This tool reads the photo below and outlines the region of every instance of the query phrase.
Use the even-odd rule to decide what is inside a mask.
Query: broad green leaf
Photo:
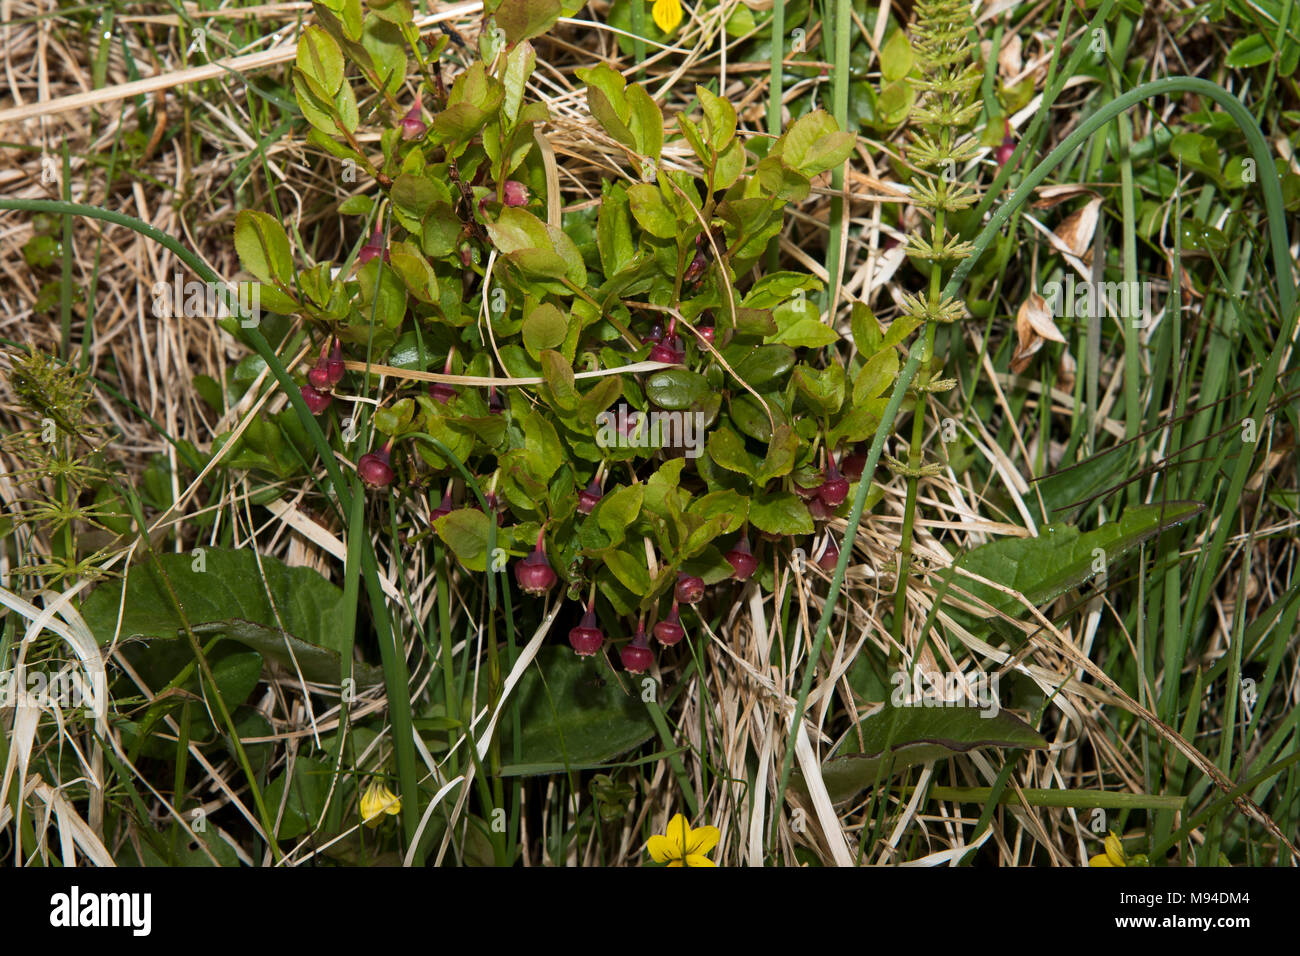
[[[753,478],[756,469],[753,457],[745,448],[743,439],[730,429],[725,427],[717,427],[711,432],[707,441],[707,449],[710,457],[718,466]]]
[[[343,81],[344,71],[344,59],[338,44],[325,30],[310,24],[304,29],[299,41],[296,57],[296,65],[305,74],[316,82],[328,96],[332,97],[337,93]]]
[[[1211,138],[1202,134],[1189,132],[1175,135],[1169,144],[1170,154],[1181,160],[1183,164],[1218,180],[1221,170],[1219,148]]]
[[[763,390],[782,379],[795,366],[796,354],[790,346],[782,344],[767,344],[756,348],[733,366],[737,377],[757,390]]]
[[[544,34],[552,27],[561,13],[562,5],[561,0],[502,0],[495,13],[496,21],[504,31],[506,42],[511,45]]]
[[[1241,38],[1234,43],[1224,60],[1224,64],[1231,69],[1244,69],[1262,65],[1273,59],[1274,53],[1272,47],[1266,37],[1259,33],[1253,33]],[[1296,41],[1288,39],[1285,43],[1295,43]]]
[[[291,250],[287,235],[282,225],[269,214],[248,210],[242,210],[237,214],[234,235],[235,247],[244,268],[262,282],[272,284],[277,280],[287,285],[291,282],[293,266]]]
[[[820,138],[810,147],[809,152],[799,170],[804,176],[812,177],[843,164],[851,155],[855,141],[853,133],[837,131]]]
[[[192,625],[194,633],[201,636],[222,635],[258,652],[264,659],[274,661],[292,675],[300,673],[305,680],[313,683],[334,684],[340,680],[340,653],[336,650],[331,650],[305,641],[278,629],[243,620],[223,621]],[[352,676],[360,688],[382,684],[384,676],[381,668],[354,661],[352,665]]]
[[[805,173],[804,164],[814,156],[813,149],[814,145],[825,137],[838,132],[838,127],[833,117],[826,110],[816,109],[801,117],[784,133],[773,147],[771,155],[779,155],[784,163],[792,169]]]
[[[545,646],[517,685],[512,705],[518,714],[521,731],[518,762],[513,761],[512,719],[503,721],[502,754],[512,761],[500,770],[503,776],[539,775],[599,767],[647,742],[654,734],[654,725],[641,698],[639,682],[632,682],[626,690],[593,660],[576,657],[567,647]]]
[[[445,190],[441,191],[432,179],[424,174],[407,172],[401,174],[394,179],[390,192],[394,205],[413,219],[417,221],[423,218],[434,204],[440,200],[445,201],[449,198]]]
[[[644,495],[644,485],[626,485],[618,488],[603,497],[592,514],[600,528],[609,536],[611,543],[618,544],[625,538],[628,530],[639,515]]]
[[[793,469],[798,451],[799,439],[789,424],[780,424],[774,431],[765,457],[755,474],[755,482],[761,486],[775,478],[789,474]]]
[[[626,89],[626,96],[630,110],[629,129],[636,143],[636,148],[645,156],[658,163],[663,143],[663,118],[661,110],[646,90],[638,83],[632,83]]]
[[[603,376],[597,380],[596,384],[585,393],[578,403],[578,413],[583,421],[594,423],[598,415],[603,412],[622,395],[622,376]]]
[[[737,121],[736,110],[729,101],[714,94],[703,86],[697,85],[695,90],[701,104],[705,120],[703,135],[715,152],[720,153],[729,146],[734,137]]]
[[[405,317],[407,308],[407,294],[405,285],[395,270],[384,263],[382,257],[376,257],[365,264],[357,273],[357,280],[360,290],[359,310],[367,322],[373,317],[377,325],[393,330],[399,329]]]
[[[536,54],[531,44],[526,41],[520,43],[511,50],[506,59],[502,80],[504,95],[502,111],[509,123],[516,123],[523,100],[527,81],[532,73],[536,62]]]
[[[263,799],[273,816],[280,820],[274,836],[281,840],[291,840],[313,831],[320,824],[334,773],[331,765],[320,759],[300,755],[293,762],[291,784],[288,779],[289,770],[280,773],[264,790]],[[283,804],[283,813],[278,812]]]
[[[685,139],[702,163],[708,163],[711,159],[711,153],[703,138],[703,134],[693,121],[688,116],[686,111],[680,111],[676,117],[678,127]]]
[[[822,775],[832,802],[839,803],[852,798],[864,789],[877,783],[892,756],[892,772],[988,746],[1006,749],[1040,749],[1048,746],[1043,737],[1020,719],[1004,711],[970,706],[894,706],[887,704],[884,709],[864,719],[860,724],[862,752],[838,753],[823,764]],[[845,744],[858,747],[858,730],[852,730],[845,738]],[[792,780],[792,786],[804,787],[801,775],[796,773]]]
[[[738,139],[734,139],[720,155],[714,169],[713,189],[717,191],[727,189],[737,181],[743,172],[747,157],[743,142]]]
[[[453,552],[464,567],[472,571],[482,572],[486,570],[488,545],[491,519],[480,510],[463,507],[441,517],[433,523],[439,536]]]
[[[553,303],[543,303],[530,311],[524,318],[522,328],[523,341],[530,354],[535,358],[539,358],[542,350],[558,348],[564,341],[568,332],[569,320]]]
[[[565,462],[565,454],[555,429],[541,409],[533,408],[524,420],[525,446],[529,466],[533,476],[540,481],[548,481]]]
[[[342,591],[309,567],[289,567],[273,557],[258,555],[247,549],[232,550],[204,548],[201,555],[167,553],[158,559],[194,631],[203,634],[220,633],[261,653],[263,657],[292,669],[295,657],[306,679],[316,682],[337,682],[340,676],[340,652],[348,629],[339,614]],[[126,590],[120,637],[166,641],[183,640],[182,622],[156,566],[150,561],[131,567],[125,580],[107,581],[96,586],[80,610],[97,641],[105,645],[112,640],[125,585]],[[359,684],[373,679],[375,672],[354,664]]]
[[[644,557],[643,548],[639,548],[640,555],[634,556],[617,549],[611,549],[602,555],[605,566],[609,569],[622,585],[639,598],[650,592],[652,584]]]
[[[646,398],[661,408],[672,410],[684,410],[690,408],[710,394],[711,390],[704,376],[691,370],[674,368],[653,373],[646,382]]]
[[[851,315],[851,328],[853,339],[858,351],[862,356],[867,357],[874,355],[880,348],[882,343],[882,335],[879,324],[870,308],[864,303],[858,302],[853,305]]]
[[[399,28],[392,23],[377,17],[371,17],[364,20],[361,44],[371,57],[375,75],[389,93],[397,93],[405,83],[408,68],[407,47]]]
[[[751,499],[749,509],[749,520],[758,530],[771,534],[787,535],[810,534],[814,529],[813,519],[805,503],[790,491],[774,491],[758,494]]]
[[[912,48],[905,30],[897,28],[881,48],[880,56],[882,77],[887,81],[902,80],[911,71],[914,61]]]
[[[838,334],[830,327],[815,319],[806,318],[794,321],[769,339],[771,344],[785,344],[792,347],[821,348],[834,343],[838,340]]]
[[[547,349],[540,353],[543,375],[556,402],[562,409],[571,410],[577,406],[578,393],[576,389],[573,369],[566,358],[556,350]]]
[[[896,351],[892,348],[886,348],[870,357],[859,373],[854,385],[852,397],[853,403],[859,406],[885,393],[892,386],[898,375],[899,363]]]
[[[606,188],[598,213],[597,230],[597,243],[601,266],[606,278],[613,278],[635,257],[636,249],[631,230],[631,221],[626,189],[621,183]]]
[[[794,370],[793,379],[797,390],[804,400],[819,416],[826,417],[836,413],[843,403],[845,395],[845,379],[843,366],[833,362],[824,369],[818,370],[806,365],[801,365]]]
[[[401,279],[408,292],[419,300],[427,304],[435,304],[439,302],[439,292],[436,274],[417,246],[407,242],[396,242],[390,248],[390,258],[393,269]]]
[[[678,235],[678,226],[676,216],[665,201],[661,192],[657,186],[645,183],[640,183],[628,188],[628,197],[631,210],[639,225],[653,236],[663,239],[672,239]]]
[[[802,273],[782,271],[768,273],[754,283],[742,301],[743,306],[758,309],[772,308],[787,302],[801,292],[807,293],[819,291],[823,286],[816,277]]]
[[[1097,567],[1109,567],[1148,538],[1197,516],[1204,508],[1203,503],[1179,501],[1158,505],[1130,505],[1117,520],[1083,534],[1072,525],[1047,525],[1037,537],[1001,539],[976,548],[956,558],[955,565],[1012,589],[1025,597],[1032,605],[1041,606],[1091,578]],[[1023,611],[1023,605],[1013,597],[947,569],[942,574],[952,581],[952,586],[973,595],[1012,617]]]

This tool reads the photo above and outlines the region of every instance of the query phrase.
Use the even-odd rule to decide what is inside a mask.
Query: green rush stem
[[[1276,342],[1280,345],[1291,341],[1296,317],[1296,281],[1287,240],[1285,204],[1268,142],[1241,101],[1220,86],[1201,78],[1173,76],[1143,84],[1108,102],[1084,120],[1025,177],[1009,198],[998,207],[972,243],[971,254],[957,265],[943,292],[955,297],[967,276],[1016,210],[1061,162],[1072,155],[1087,138],[1125,111],[1150,98],[1177,93],[1192,93],[1212,99],[1226,110],[1245,135],[1260,172],[1259,183],[1266,207],[1270,242],[1284,326]],[[799,698],[790,725],[774,807],[770,835],[772,847],[785,802],[785,794],[793,764],[798,728],[805,714],[812,681],[836,607],[852,548],[842,546],[802,678]],[[919,340],[913,344],[876,431],[847,524],[844,541],[855,540],[873,473],[906,391],[918,371],[924,342]],[[1276,346],[1261,373],[1261,381],[1270,385],[1275,381],[1283,350]],[[1262,419],[1269,392],[1262,390],[1257,402],[1257,420]],[[1231,522],[1223,522],[1219,530],[1225,535]]]

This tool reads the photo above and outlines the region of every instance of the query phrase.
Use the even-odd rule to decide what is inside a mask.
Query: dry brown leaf
[[[1076,184],[1060,184],[1041,187],[1036,191],[1038,198],[1031,204],[1033,208],[1040,209],[1051,208],[1069,199],[1082,195],[1097,195],[1094,191],[1088,187]]]
[[[1071,392],[1074,388],[1077,366],[1076,361],[1070,352],[1067,350],[1062,353],[1057,372],[1057,386],[1061,391]]]
[[[1048,340],[1065,343],[1066,339],[1056,326],[1050,311],[1047,306],[1045,298],[1036,292],[1031,292],[1020,310],[1018,318],[1018,328],[1022,320],[1026,321],[1038,335]]]
[[[1010,80],[1018,76],[1021,72],[1023,67],[1022,52],[1022,41],[1018,35],[1013,34],[1002,45],[998,55],[999,72],[1004,80]]]
[[[1036,292],[1031,292],[1020,308],[1016,319],[1017,347],[1012,357],[1010,368],[1012,372],[1017,374],[1027,368],[1032,358],[1047,340],[1065,343],[1065,338],[1056,327],[1044,298]]]
[[[1101,203],[1101,198],[1093,198],[1083,207],[1069,216],[1054,230],[1054,234],[1073,255],[1081,257],[1089,250],[1097,225]]]

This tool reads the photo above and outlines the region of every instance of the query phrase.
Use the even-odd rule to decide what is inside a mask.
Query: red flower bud
[[[434,382],[429,384],[428,391],[430,396],[441,404],[445,404],[458,395],[458,390],[453,386],[447,383]],[[455,352],[454,347],[449,353],[444,364],[443,375],[450,375],[452,370],[452,363]]]
[[[603,645],[604,639],[603,633],[599,628],[595,614],[594,615],[594,601],[589,603],[579,625],[569,631],[569,643],[577,655],[582,657],[591,656],[597,653]]]
[[[850,485],[848,480],[843,477],[837,467],[833,456],[828,455],[828,462],[826,472],[826,479],[818,490],[818,496],[827,507],[833,510],[843,503],[848,494]]]
[[[702,599],[705,589],[705,582],[698,577],[679,572],[678,580],[676,584],[675,595],[677,602],[688,604],[696,604]]]
[[[408,141],[423,136],[427,129],[427,124],[423,122],[421,105],[417,102],[406,114],[401,123],[403,139]]]
[[[431,397],[441,404],[445,404],[458,395],[458,390],[449,384],[435,382],[428,385],[428,392]]]
[[[861,479],[866,463],[867,455],[858,450],[854,450],[852,454],[847,455],[842,458],[840,465],[841,470],[844,476],[852,481],[856,481]]]
[[[683,281],[692,284],[699,281],[708,266],[709,258],[703,249],[698,249],[683,276]]]
[[[328,391],[320,390],[309,384],[301,387],[302,398],[313,415],[318,415],[325,411],[331,403],[332,397]]]
[[[681,364],[684,360],[684,350],[678,337],[674,335],[662,342],[654,345],[649,356],[650,361],[662,362],[670,364]]]
[[[820,484],[810,487],[803,486],[796,479],[793,483],[793,490],[798,496],[806,501],[816,498],[820,488]]]
[[[749,541],[747,536],[742,536],[732,549],[724,556],[733,568],[733,577],[738,580],[744,581],[749,579],[757,568],[758,561],[752,554]]]
[[[308,371],[307,376],[308,383],[312,388],[322,392],[328,392],[332,384],[329,380],[328,370],[323,365],[317,365]]]
[[[506,206],[522,206],[527,204],[530,198],[530,191],[523,183],[513,180],[507,180],[503,186],[503,199]]]
[[[577,509],[580,514],[587,515],[591,513],[603,497],[603,491],[598,481],[594,477],[587,487],[579,493],[579,499]]]
[[[684,629],[681,624],[677,603],[674,601],[669,616],[665,619],[658,622],[654,627],[654,634],[659,641],[666,646],[671,646],[681,641],[684,636]]]
[[[833,572],[838,564],[840,550],[832,537],[828,532],[825,538],[825,544],[820,554],[816,559],[817,566],[828,572]]]
[[[636,634],[631,642],[623,647],[620,653],[621,660],[625,669],[631,673],[641,673],[649,669],[653,661],[653,653],[649,648],[644,626],[644,622],[640,622]]]
[[[377,256],[382,255],[386,263],[390,261],[389,254],[385,247],[384,239],[380,227],[376,226],[368,242],[362,247],[357,260],[359,265],[364,265]]]
[[[554,585],[558,578],[551,566],[545,552],[543,542],[544,530],[539,532],[536,546],[529,555],[515,564],[515,574],[517,582],[524,592],[535,595],[544,594]]]
[[[386,443],[376,451],[365,454],[357,461],[357,471],[363,482],[372,488],[384,488],[391,484],[394,479],[394,472],[391,466],[391,443]]]
[[[830,507],[821,497],[814,497],[808,501],[807,506],[812,517],[816,520],[824,521],[830,519],[834,514],[834,508]]]
[[[324,366],[330,386],[337,385],[345,373],[345,368],[342,356],[341,342],[335,338],[328,358],[324,361]]]
[[[434,521],[452,512],[452,499],[450,485],[445,492],[440,505],[431,514],[431,521]]]

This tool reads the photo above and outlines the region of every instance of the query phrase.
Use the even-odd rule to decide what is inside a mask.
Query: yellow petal
[[[372,827],[378,824],[384,814],[395,815],[399,813],[401,808],[400,799],[385,786],[375,780],[361,796],[359,811],[363,822]]]
[[[689,854],[685,859],[685,865],[689,867],[717,867],[716,863],[707,857],[697,854]]]
[[[1108,857],[1105,853],[1101,853],[1090,858],[1089,863],[1089,867],[1112,867],[1113,865]]]
[[[680,860],[682,855],[679,849],[668,836],[660,835],[653,835],[648,840],[646,848],[654,862],[663,863],[676,859]]]
[[[665,831],[667,838],[673,842],[676,856],[681,857],[685,855],[687,843],[691,832],[689,824],[684,815],[678,813],[671,818]]]
[[[686,864],[680,859],[674,859],[667,864],[668,867],[682,867]]]
[[[683,17],[683,13],[680,0],[655,0],[652,11],[654,22],[665,33],[672,33],[680,23]]]
[[[720,841],[720,831],[714,826],[704,826],[691,831],[690,838],[685,847],[685,856],[708,853]]]
[[[1126,867],[1126,857],[1124,851],[1122,842],[1118,836],[1112,830],[1105,839],[1105,854],[1109,859],[1112,866],[1119,867]]]

